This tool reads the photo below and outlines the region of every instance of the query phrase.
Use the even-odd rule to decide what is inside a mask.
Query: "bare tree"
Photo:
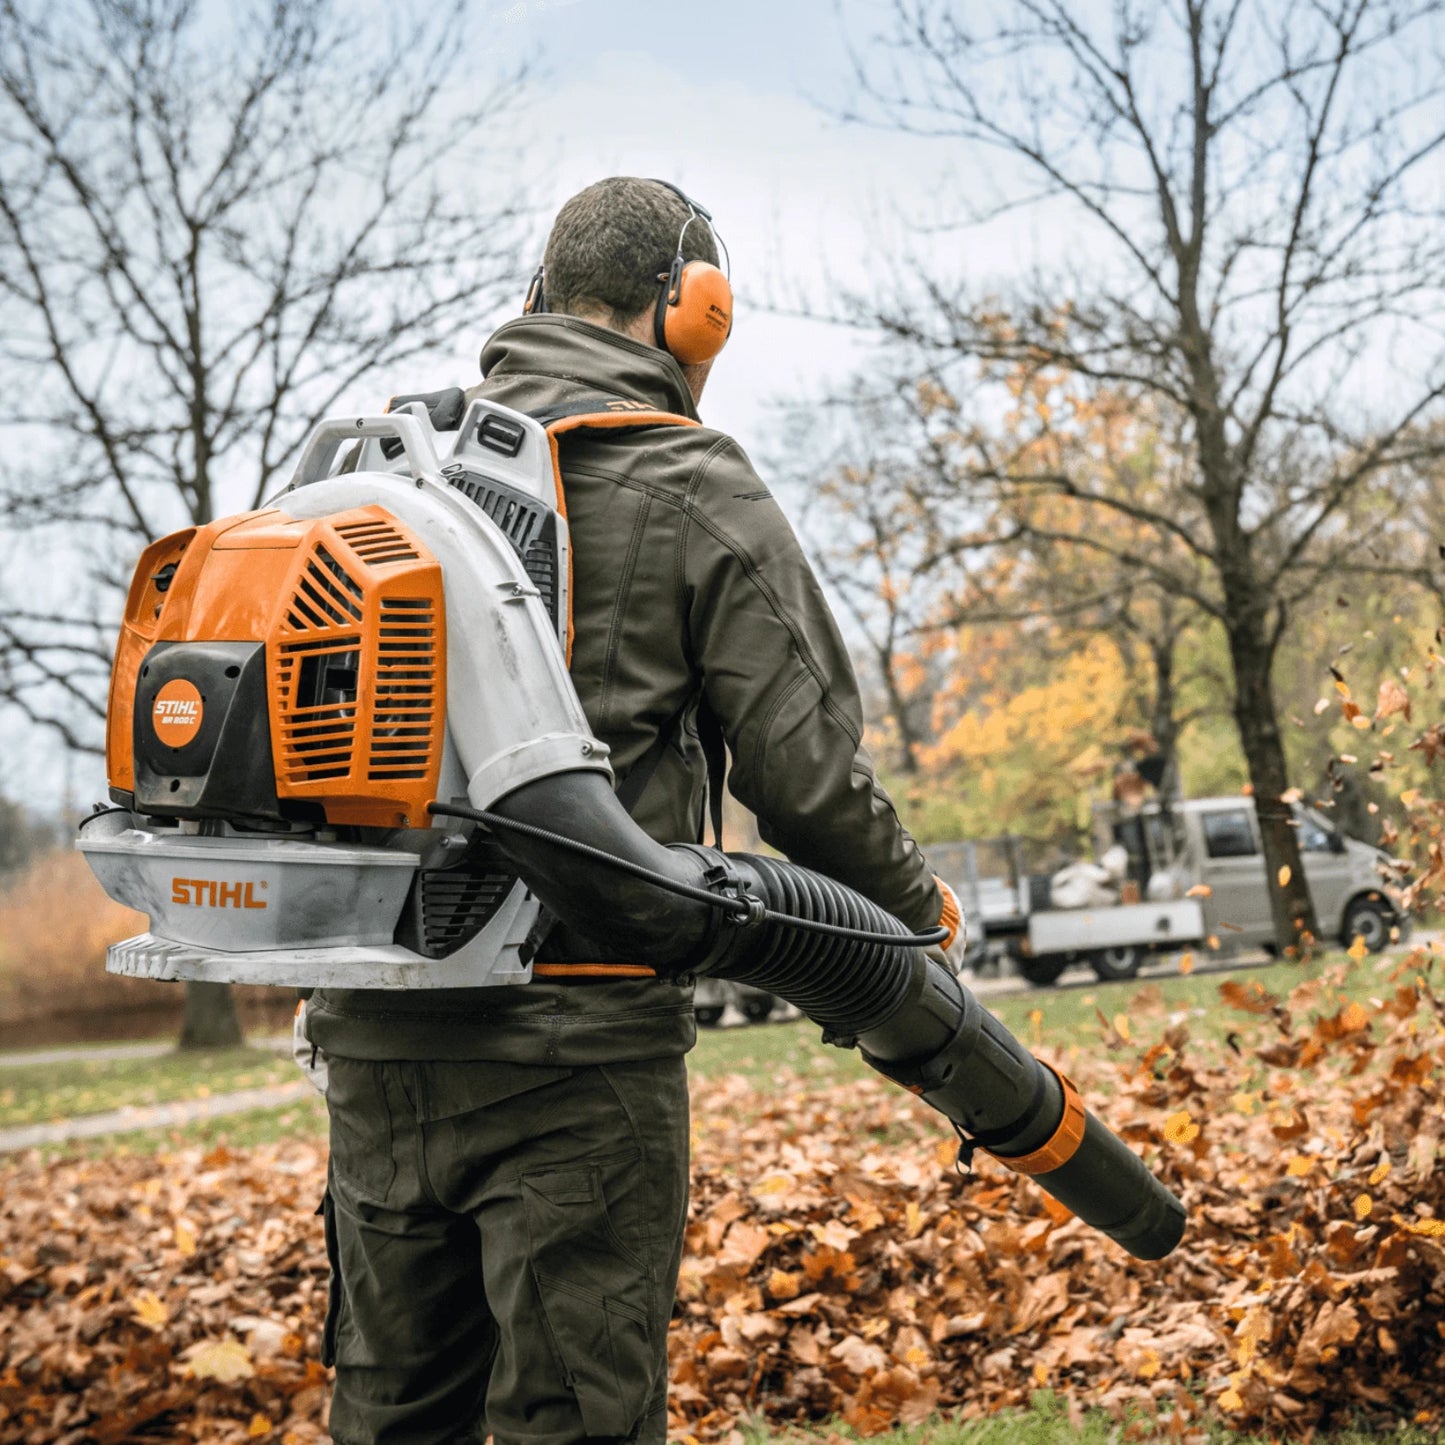
[[[860,119],[922,135],[950,137],[1001,162],[1005,183],[988,205],[959,202],[958,227],[1023,208],[1070,241],[1069,254],[1004,296],[975,296],[934,261],[892,295],[859,300],[854,312],[939,363],[943,356],[1034,371],[1061,373],[1076,392],[1105,387],[1156,400],[1186,418],[1193,464],[1172,494],[1156,503],[1051,475],[1031,454],[974,455],[974,481],[1063,489],[1192,552],[1206,572],[1197,596],[1223,624],[1232,665],[1234,712],[1261,821],[1281,947],[1318,932],[1287,804],[1288,779],[1271,679],[1276,652],[1292,611],[1371,540],[1343,523],[1351,499],[1372,476],[1426,456],[1445,393],[1445,238],[1439,180],[1445,137],[1439,0],[1113,0],[1107,8],[1057,0],[999,0],[965,7],[940,0],[893,0],[890,27],[859,60]],[[1152,556],[1082,533],[1078,542],[1151,572]]]
[[[99,751],[113,631],[134,559],[147,539],[260,503],[287,473],[310,422],[350,397],[407,383],[406,365],[479,326],[519,278],[518,246],[527,222],[520,161],[507,123],[525,84],[525,66],[494,60],[475,43],[467,5],[357,14],[338,0],[257,0],[232,6],[184,0],[0,0],[0,372],[12,427],[0,469],[0,516],[20,558],[0,580],[0,703],[57,732],[69,747]],[[210,1044],[240,1037],[228,991],[191,984],[182,1044]]]

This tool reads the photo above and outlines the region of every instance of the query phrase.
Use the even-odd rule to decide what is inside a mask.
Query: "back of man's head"
[[[625,325],[656,305],[661,276],[668,272],[682,235],[682,258],[718,263],[717,248],[709,226],[701,218],[687,225],[691,209],[676,192],[656,181],[633,177],[612,177],[595,183],[568,200],[557,215],[546,246],[544,258],[547,310],[576,315],[600,317],[613,326]]]

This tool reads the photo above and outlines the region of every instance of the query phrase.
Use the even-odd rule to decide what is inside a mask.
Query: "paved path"
[[[307,1080],[300,1078],[289,1082],[197,1099],[181,1100],[154,1106],[128,1106],[111,1112],[0,1130],[0,1154],[111,1134],[149,1129],[178,1127],[202,1120],[256,1109],[275,1108],[304,1098],[314,1092]]]
[[[122,1060],[159,1057],[176,1051],[174,1040],[152,1040],[125,1044],[83,1044],[18,1052],[0,1052],[0,1068],[58,1063]],[[245,1046],[283,1054],[290,1053],[293,1038],[287,1034],[247,1039]]]

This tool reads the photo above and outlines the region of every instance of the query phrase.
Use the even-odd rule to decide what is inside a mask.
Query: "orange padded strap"
[[[640,965],[617,963],[541,963],[533,965],[533,975],[547,977],[657,977],[656,972],[653,968]]]
[[[590,430],[655,426],[699,426],[699,421],[678,414],[644,409],[590,412],[566,416],[550,423],[546,427],[552,458],[557,512],[565,519],[567,514],[558,440],[560,433],[582,429]],[[573,577],[572,552],[569,544],[567,589],[568,605],[565,658],[570,669],[574,638],[573,613]]]
[[[1007,1157],[994,1153],[994,1157],[1014,1171],[1028,1175],[1045,1174],[1060,1167],[1073,1157],[1083,1141],[1086,1121],[1086,1111],[1076,1087],[1068,1077],[1042,1060],[1037,1061],[1055,1075],[1062,1087],[1064,1102],[1062,1118],[1051,1137],[1039,1148],[1023,1156]]]

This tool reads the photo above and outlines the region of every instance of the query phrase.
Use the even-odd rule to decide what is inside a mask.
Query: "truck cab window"
[[[1258,851],[1255,843],[1249,813],[1241,809],[1228,811],[1202,813],[1201,819],[1207,852],[1213,858],[1254,856]]]
[[[1301,852],[1331,852],[1331,831],[1317,819],[1307,812],[1299,811],[1296,815],[1298,819],[1298,841]]]

